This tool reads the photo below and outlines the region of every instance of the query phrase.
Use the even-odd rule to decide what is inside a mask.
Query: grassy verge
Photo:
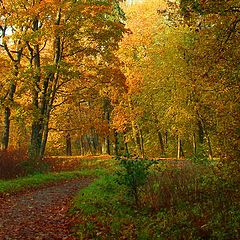
[[[113,176],[104,176],[96,181],[88,187],[82,190],[75,198],[74,205],[72,211],[79,215],[80,222],[76,224],[75,229],[76,236],[80,239],[118,239],[122,235],[128,238],[124,239],[130,239],[136,232],[132,224],[135,218],[135,212],[128,203],[124,196],[125,189],[123,186],[119,186],[115,181],[116,178]]]
[[[234,178],[233,171],[226,171],[221,167],[198,164],[200,165],[189,165],[181,168],[175,169],[158,166],[154,166],[146,184],[139,191],[139,203],[137,207],[132,198],[125,193],[129,192],[128,186],[118,184],[118,175],[110,175],[102,177],[96,181],[87,188],[83,189],[76,197],[72,211],[79,217],[79,221],[75,226],[75,234],[80,239],[137,239],[141,240],[154,239],[240,239],[240,232],[239,177]]]
[[[62,171],[56,172],[42,173],[38,173],[33,175],[10,180],[0,180],[0,194],[3,194],[15,192],[23,190],[27,188],[33,188],[49,183],[59,181],[76,178],[84,176],[94,176],[99,177],[108,174],[113,164],[113,160],[106,159],[104,160],[99,160],[87,161],[86,163],[82,163],[80,167],[77,167],[77,164],[74,165],[76,170],[70,171]]]
[[[20,191],[27,188],[32,188],[37,187],[44,184],[53,182],[58,181],[76,178],[82,176],[86,175],[85,172],[78,171],[74,171],[72,172],[54,173],[42,174],[38,174],[31,176],[16,179],[12,180],[0,180],[0,194],[9,193]]]

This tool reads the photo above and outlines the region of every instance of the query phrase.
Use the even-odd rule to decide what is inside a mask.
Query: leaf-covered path
[[[53,239],[70,240],[76,239],[70,234],[69,226],[71,225],[72,220],[71,216],[67,213],[71,200],[79,189],[87,186],[92,180],[92,178],[82,178],[67,181],[44,187],[15,195],[11,195],[0,199],[0,239],[6,240],[21,239],[27,240],[28,239],[49,240]]]

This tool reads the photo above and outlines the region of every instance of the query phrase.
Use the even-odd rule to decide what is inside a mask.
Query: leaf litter
[[[5,240],[28,240],[32,239],[41,240],[52,240],[56,239],[63,240],[72,240],[76,239],[71,232],[71,227],[74,221],[74,216],[71,216],[68,212],[74,194],[82,188],[86,187],[92,182],[92,178],[87,177],[71,180],[70,180],[51,185],[46,186],[39,189],[30,190],[16,194],[7,195],[0,198],[0,239]]]

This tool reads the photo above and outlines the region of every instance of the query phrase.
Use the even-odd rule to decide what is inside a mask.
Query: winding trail
[[[10,195],[1,199],[0,200],[0,240],[27,240],[31,239],[44,240],[51,240],[55,239],[64,240],[72,240],[76,239],[71,234],[70,227],[73,219],[67,212],[71,203],[71,201],[76,192],[92,183],[93,178],[84,177],[79,179],[70,180],[54,184],[50,186],[45,186],[39,189],[32,190],[14,195]]]

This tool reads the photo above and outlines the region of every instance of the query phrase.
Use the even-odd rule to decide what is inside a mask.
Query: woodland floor
[[[90,184],[93,178],[88,178],[84,178],[76,179],[52,184],[36,189],[30,190],[16,194],[13,194],[0,198],[0,239],[3,240],[28,240],[30,239],[47,240],[57,239],[62,240],[72,240],[76,239],[71,234],[70,226],[71,226],[74,219],[68,212],[72,199],[76,192]]]

